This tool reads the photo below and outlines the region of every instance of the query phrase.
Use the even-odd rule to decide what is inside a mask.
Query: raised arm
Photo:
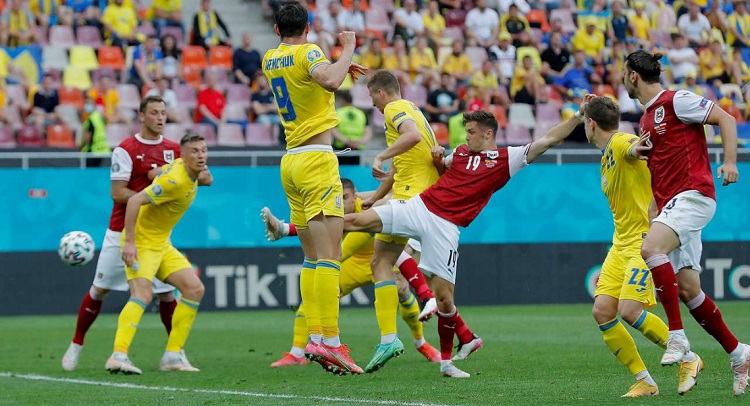
[[[325,64],[313,69],[311,74],[313,79],[321,86],[325,89],[331,92],[338,90],[345,79],[347,74],[351,72],[355,77],[364,73],[366,69],[356,64],[352,64],[352,59],[356,44],[355,32],[350,31],[345,31],[339,34],[339,39],[343,47],[339,60],[335,63],[331,64]]]
[[[563,141],[582,121],[574,115],[552,128],[541,138],[531,143],[527,156],[527,162],[530,163],[543,154],[549,149]]]

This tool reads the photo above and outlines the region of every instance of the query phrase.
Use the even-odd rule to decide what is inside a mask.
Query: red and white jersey
[[[137,134],[122,141],[120,145],[113,150],[110,177],[110,181],[128,181],[127,188],[134,191],[139,192],[150,185],[152,181],[148,179],[148,172],[154,168],[160,167],[180,157],[180,144],[162,137],[157,140],[146,140]],[[120,233],[124,227],[124,222],[126,203],[115,203],[110,218],[109,229]]]
[[[436,183],[420,195],[426,207],[434,214],[461,227],[466,227],[474,220],[489,201],[493,193],[500,189],[521,169],[527,165],[526,158],[529,146],[500,148],[493,150],[478,152],[471,152],[467,145],[461,145],[454,150],[452,154],[446,157],[446,163],[450,163],[449,167]]]
[[[649,133],[653,147],[649,155],[648,166],[651,173],[653,194],[659,211],[672,198],[683,191],[695,190],[715,200],[715,189],[708,155],[706,138],[703,126],[715,103],[684,89],[677,91],[664,90],[645,105],[646,109],[640,121],[641,133]]]

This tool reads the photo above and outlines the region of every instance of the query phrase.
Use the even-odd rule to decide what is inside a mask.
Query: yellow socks
[[[136,333],[139,322],[147,306],[147,304],[137,298],[131,297],[122,310],[118,319],[118,326],[115,337],[114,348],[114,352],[118,352],[127,353]]]
[[[622,364],[624,364],[634,376],[646,370],[647,369],[642,359],[639,354],[634,341],[632,337],[617,318],[605,323],[599,325],[605,343]]]
[[[666,342],[668,339],[668,328],[664,321],[657,316],[649,312],[644,310],[636,321],[632,325],[632,327],[638,330],[648,339],[658,345],[662,348],[666,348]]]
[[[180,352],[183,348],[191,329],[197,314],[200,302],[192,300],[182,297],[176,307],[173,315],[172,324],[172,328],[167,342],[166,351]]]
[[[305,310],[303,310],[304,304],[302,304],[295,315],[295,319],[293,333],[293,347],[296,347],[304,349],[308,343],[309,337],[309,333],[306,321]]]
[[[396,280],[390,281],[383,281],[375,283],[374,287],[375,299],[374,303],[376,315],[380,329],[381,337],[389,335],[393,335],[394,340],[397,330],[396,321],[399,301],[398,296],[398,292]]]
[[[300,287],[302,303],[305,308],[304,316],[308,330],[308,334],[319,342],[322,334],[322,330],[320,318],[320,310],[316,299],[315,282],[316,261],[305,257],[300,276]]]
[[[314,277],[314,287],[315,295],[320,313],[320,323],[322,330],[323,339],[337,338],[339,335],[338,320],[339,314],[339,284],[340,262],[328,259],[318,259]],[[311,306],[308,304],[305,311],[309,313]],[[308,326],[310,326],[309,318],[308,320]],[[327,344],[335,347],[337,345]]]
[[[406,322],[410,329],[415,340],[419,340],[423,338],[424,335],[422,322],[419,321],[418,318],[420,311],[418,303],[415,296],[411,292],[404,300],[400,301],[401,315],[402,319]]]

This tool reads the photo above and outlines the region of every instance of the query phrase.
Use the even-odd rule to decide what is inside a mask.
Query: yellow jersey
[[[136,12],[133,6],[129,6],[124,3],[120,6],[112,3],[105,8],[101,18],[101,23],[108,25],[121,36],[130,36],[134,31],[138,24],[138,20]]]
[[[451,54],[444,60],[442,68],[442,72],[451,74],[472,72],[474,70],[472,66],[469,58],[464,54],[460,54],[459,56],[455,56]]]
[[[374,235],[366,232],[349,232],[344,237],[342,244],[342,262],[343,262],[349,259],[355,260],[362,260],[360,262],[369,262],[374,254]],[[361,199],[357,198],[355,201],[355,206],[354,213],[359,213],[363,212]]]
[[[262,70],[268,80],[279,110],[286,136],[287,150],[300,145],[310,138],[337,126],[341,120],[335,110],[334,95],[315,82],[311,75],[314,69],[322,65],[330,63],[318,46],[314,44],[293,45],[281,43],[278,48],[267,51],[262,62]]]
[[[652,197],[650,172],[645,161],[629,157],[629,149],[639,140],[635,135],[619,132],[612,135],[604,149],[601,161],[601,187],[609,203],[614,221],[614,227],[613,246],[620,248],[631,247],[635,244],[638,248],[649,228],[648,210]]]
[[[135,241],[139,249],[150,248],[158,250],[168,244],[172,230],[191,205],[197,193],[198,184],[197,179],[193,179],[188,173],[182,158],[178,158],[170,164],[163,166],[161,174],[156,177],[150,186],[145,189],[145,194],[151,204],[141,207],[136,225]]]
[[[387,104],[384,110],[386,131],[385,133],[388,146],[392,145],[400,135],[398,130],[401,124],[407,121],[413,121],[416,125],[421,137],[421,141],[409,150],[393,158],[393,162],[396,172],[394,176],[393,199],[408,199],[420,193],[428,188],[438,180],[439,175],[433,163],[431,152],[432,147],[439,145],[427,120],[417,106],[407,100],[401,99]]]

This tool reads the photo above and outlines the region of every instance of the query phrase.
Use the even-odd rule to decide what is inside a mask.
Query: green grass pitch
[[[116,324],[116,315],[102,315],[89,333],[78,370],[70,374],[61,370],[60,361],[74,330],[75,316],[0,317],[0,404],[27,405],[145,405],[218,405],[237,404],[260,405],[341,405],[350,404],[531,405],[673,404],[728,405],[748,404],[749,398],[734,398],[731,393],[732,377],[727,358],[720,346],[695,323],[683,307],[683,315],[693,348],[705,359],[706,367],[693,391],[684,396],[677,396],[676,367],[664,368],[658,364],[662,351],[628,326],[662,393],[657,399],[619,399],[633,382],[628,372],[605,347],[590,312],[590,305],[464,307],[459,310],[470,327],[484,339],[484,347],[458,366],[473,375],[464,381],[441,378],[437,365],[430,364],[415,351],[406,325],[399,321],[400,336],[408,351],[374,374],[340,377],[324,373],[318,365],[275,369],[268,366],[290,347],[293,315],[290,311],[258,311],[199,314],[186,348],[192,363],[203,370],[199,374],[161,373],[157,367],[167,337],[156,313],[144,315],[130,357],[145,373],[141,376],[111,375],[104,370],[104,362],[110,353]],[[342,309],[341,316],[342,338],[350,345],[354,359],[362,366],[367,364],[379,339],[373,309]],[[747,302],[720,303],[725,319],[741,340],[749,341],[750,329],[746,318]],[[438,347],[435,320],[425,324],[428,341]]]

